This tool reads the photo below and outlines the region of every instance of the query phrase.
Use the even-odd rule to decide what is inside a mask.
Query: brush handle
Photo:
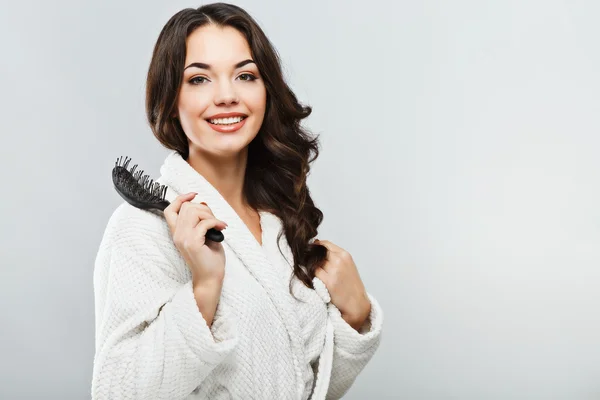
[[[211,228],[207,231],[206,238],[209,240],[216,242],[220,242],[224,240],[224,236],[222,232],[216,229],[212,228]]]

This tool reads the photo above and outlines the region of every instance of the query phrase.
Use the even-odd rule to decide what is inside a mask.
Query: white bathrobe
[[[339,399],[346,393],[380,344],[383,316],[380,306],[370,293],[371,313],[365,325],[358,333],[342,319],[339,309],[332,304],[326,287],[317,277],[313,280],[316,290],[309,289],[294,276],[293,291],[299,301],[290,296],[288,284],[292,271],[292,255],[284,234],[280,241],[282,256],[277,246],[277,235],[282,226],[280,219],[271,213],[261,211],[262,247],[233,209],[214,187],[173,150],[165,159],[158,182],[168,186],[166,199],[171,201],[180,193],[199,192],[193,202],[206,202],[216,217],[228,223],[223,244],[226,258],[225,273],[220,300],[211,327],[207,325],[198,308],[193,294],[190,270],[174,245],[163,212],[140,210],[123,201],[110,217],[95,260],[94,279],[96,343],[92,383],[92,399],[211,399],[306,400]]]

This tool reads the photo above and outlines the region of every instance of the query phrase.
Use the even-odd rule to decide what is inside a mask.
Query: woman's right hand
[[[222,283],[224,277],[225,261],[225,254],[222,244],[205,239],[206,233],[211,227],[222,231],[228,224],[215,218],[209,207],[204,203],[198,204],[189,202],[195,197],[197,193],[189,193],[179,196],[165,208],[164,213],[174,243],[186,262],[192,273],[192,279],[195,285],[213,282]]]

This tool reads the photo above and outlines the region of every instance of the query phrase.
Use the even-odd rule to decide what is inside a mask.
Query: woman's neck
[[[192,152],[191,150],[187,159],[188,164],[208,181],[238,213],[248,213],[250,208],[245,198],[243,189],[246,169],[247,157],[247,150],[240,152],[235,158],[218,158],[213,155],[204,153]]]

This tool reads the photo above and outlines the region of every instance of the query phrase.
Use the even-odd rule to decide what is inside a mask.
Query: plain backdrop
[[[314,109],[305,126],[322,137],[322,156],[313,164],[308,183],[314,200],[326,216],[318,234],[352,253],[368,291],[378,298],[385,312],[383,343],[345,399],[455,399],[459,400],[556,399],[575,400],[600,399],[600,119],[599,3],[590,0],[434,1],[236,1],[256,18],[279,51],[289,83],[301,101]],[[94,347],[94,313],[92,276],[95,256],[109,216],[122,200],[112,187],[110,173],[117,157],[128,155],[155,179],[167,152],[152,135],[144,116],[145,77],[154,43],[167,20],[180,9],[203,4],[189,1],[34,1],[3,3],[0,14],[1,234],[0,399],[89,399]]]

